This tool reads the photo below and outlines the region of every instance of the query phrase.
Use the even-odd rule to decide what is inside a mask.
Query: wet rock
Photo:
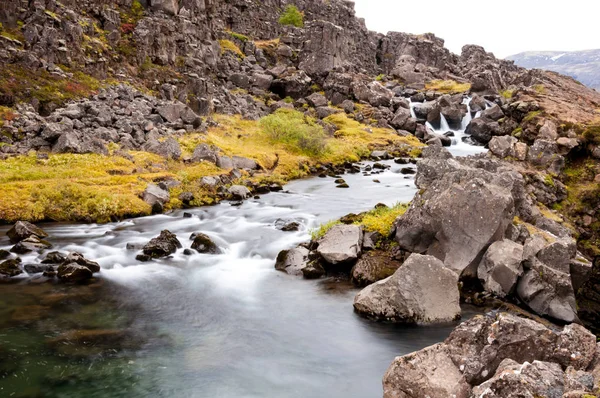
[[[3,260],[8,258],[12,255],[11,254],[9,251],[4,250],[0,250],[0,260]]]
[[[275,227],[280,230],[286,232],[290,232],[299,231],[301,226],[300,222],[287,220],[278,219],[275,223]]]
[[[233,200],[243,200],[247,199],[250,195],[251,194],[248,188],[244,186],[240,185],[232,185],[228,190],[229,195],[230,195]]]
[[[329,264],[351,263],[357,260],[361,253],[363,234],[362,228],[356,225],[334,225],[319,241],[319,245],[317,252],[322,259]]]
[[[8,230],[6,234],[9,238],[11,243],[15,244],[23,240],[32,236],[42,239],[48,236],[48,234],[40,228],[29,222],[25,221],[18,221],[12,228]]]
[[[354,302],[354,309],[362,314],[379,319],[423,324],[441,322],[448,322],[459,318],[461,312],[459,304],[458,275],[445,267],[441,261],[432,256],[425,256],[413,253],[392,276],[368,286],[356,295]]]
[[[45,264],[25,264],[24,266],[23,264],[23,269],[29,274],[37,274],[51,271],[55,268],[51,265]]]
[[[0,265],[0,275],[11,277],[21,274],[23,272],[20,266],[21,260],[18,258],[14,259],[3,261]]]
[[[142,195],[142,200],[151,206],[153,214],[157,214],[162,213],[164,205],[170,200],[170,193],[157,185],[153,184],[149,184],[145,190]]]
[[[70,252],[66,257],[63,263],[74,263],[87,268],[93,273],[99,272],[101,269],[100,265],[96,262],[86,259],[82,254],[75,252]]]
[[[59,264],[63,263],[66,259],[66,255],[56,251],[48,253],[42,262],[44,264]]]
[[[201,233],[195,233],[189,238],[194,241],[190,247],[200,253],[209,254],[221,254],[222,252],[220,248],[216,245],[208,235]]]
[[[163,230],[158,237],[151,239],[149,243],[144,246],[143,250],[143,254],[148,256],[151,258],[157,258],[166,257],[176,252],[178,248],[182,248],[181,244],[177,238],[176,235],[167,230]]]
[[[501,240],[493,243],[485,253],[481,262],[478,268],[478,278],[482,283],[486,291],[491,292],[500,297],[505,297],[513,292],[518,279],[523,273],[523,268],[521,264],[523,260],[523,246],[509,240]]]
[[[20,254],[24,254],[32,252],[40,252],[53,246],[50,243],[40,239],[35,236],[31,236],[16,244],[10,251],[14,253]]]
[[[93,273],[88,267],[80,265],[76,263],[66,263],[60,265],[57,271],[57,275],[59,279],[65,282],[74,283],[80,283],[88,280],[93,277]]]
[[[326,271],[325,270],[318,261],[311,261],[305,266],[301,269],[304,278],[307,279],[317,279],[324,275],[325,275]]]
[[[275,266],[275,270],[283,271],[291,275],[304,275],[303,269],[308,266],[308,260],[309,250],[300,246],[289,250],[283,250],[278,254]],[[307,270],[307,275],[312,275],[317,271],[315,270]]]
[[[399,261],[392,259],[389,253],[382,251],[374,251],[365,254],[361,257],[351,271],[351,280],[356,286],[363,287],[384,279],[394,274],[401,265]],[[365,233],[365,240],[367,235]]]
[[[437,344],[395,359],[386,372],[383,379],[384,398],[418,397],[445,398],[451,397],[458,398],[469,398],[470,387],[466,382],[459,369],[453,362],[449,355],[446,347],[442,344]]]

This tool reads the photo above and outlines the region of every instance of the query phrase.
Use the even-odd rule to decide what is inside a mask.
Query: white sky
[[[395,31],[419,34],[431,32],[445,40],[446,45],[452,52],[460,54],[462,46],[466,44],[477,44],[492,52],[498,57],[504,57],[525,51],[570,51],[600,48],[600,0],[414,0],[353,0],[356,5],[356,16],[365,18],[368,29],[384,33]]]

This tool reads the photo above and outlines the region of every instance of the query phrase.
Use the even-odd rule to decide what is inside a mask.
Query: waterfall
[[[442,134],[447,132],[451,130],[451,129],[444,115],[440,113],[440,130]]]
[[[414,106],[417,104],[415,102],[414,104],[410,98],[408,98],[409,104],[410,113],[411,117],[416,119],[416,114],[414,110]]]

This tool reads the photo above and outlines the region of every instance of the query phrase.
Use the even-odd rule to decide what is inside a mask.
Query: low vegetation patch
[[[407,211],[409,205],[405,203],[397,203],[390,207],[383,207],[385,206],[378,207],[364,214],[361,221],[356,223],[364,226],[365,231],[374,232],[379,232],[382,236],[387,237],[389,234],[396,219]]]
[[[517,90],[507,89],[499,92],[499,94],[503,97],[507,99],[511,99],[514,95],[516,91]]]
[[[225,39],[219,40],[219,42],[221,50],[221,54],[226,54],[224,53],[230,52],[236,55],[241,58],[245,58],[243,53],[240,49],[233,41]]]
[[[327,222],[322,224],[317,228],[310,230],[311,239],[313,240],[317,240],[321,238],[332,228],[336,225],[338,225],[342,223],[338,220],[331,220]]]
[[[279,19],[279,24],[286,26],[294,26],[300,28],[304,27],[304,16],[295,5],[287,5]]]
[[[459,83],[453,80],[433,80],[425,84],[425,89],[439,92],[444,93],[461,93],[469,91],[471,88],[471,83]]]
[[[318,125],[315,120],[298,111],[282,108],[260,120],[260,125],[271,141],[284,144],[289,151],[294,151],[311,156],[318,156],[324,153],[327,147],[325,131],[322,126]]]

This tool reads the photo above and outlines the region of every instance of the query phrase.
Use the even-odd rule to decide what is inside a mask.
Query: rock
[[[514,149],[515,144],[519,141],[515,137],[509,136],[501,136],[497,137],[493,137],[489,142],[489,150],[495,155],[502,159],[515,154]]]
[[[286,232],[290,232],[299,231],[301,226],[299,222],[287,220],[279,219],[275,221],[275,227],[280,230]]]
[[[66,255],[56,251],[47,254],[43,261],[42,259],[42,264],[59,264],[63,263],[66,259]]]
[[[453,362],[449,355],[446,347],[442,344],[437,344],[395,359],[386,372],[383,379],[384,398],[405,398],[413,397],[446,398],[450,397],[459,398],[469,398],[470,387],[466,382],[459,369]]]
[[[477,141],[483,144],[487,144],[491,139],[494,136],[500,135],[500,128],[499,124],[495,121],[491,119],[481,117],[472,120],[466,128],[465,133],[470,136]]]
[[[170,200],[170,195],[168,191],[163,189],[158,186],[154,184],[149,184],[145,190],[142,195],[142,200],[151,206],[154,214],[162,213],[163,208],[166,203]]]
[[[23,272],[20,266],[21,261],[18,257],[17,259],[12,259],[4,261],[0,264],[0,275],[8,276],[9,277],[13,277],[22,273]]]
[[[53,266],[46,264],[25,264],[24,263],[23,268],[28,274],[37,274],[51,271],[55,268]]]
[[[210,254],[221,254],[222,252],[220,248],[216,245],[208,235],[201,233],[195,233],[190,237],[193,241],[191,248],[201,253]]]
[[[200,144],[195,148],[191,158],[191,162],[197,162],[206,161],[211,163],[216,164],[217,160],[217,151],[213,150],[206,144]]]
[[[575,324],[571,324],[565,326],[558,336],[552,359],[565,367],[572,367],[578,370],[587,370],[596,355],[596,339],[595,335],[581,325]]]
[[[251,193],[247,187],[240,185],[232,185],[228,190],[229,195],[230,195],[233,200],[243,200],[249,197]]]
[[[308,264],[308,259],[309,251],[305,248],[300,246],[289,250],[283,250],[278,254],[275,266],[275,270],[283,271],[291,275],[304,275],[303,270]],[[308,270],[306,274],[309,274]]]
[[[48,234],[40,228],[29,222],[25,221],[19,221],[10,229],[6,233],[10,240],[10,242],[14,244],[32,236],[42,239],[43,238],[48,237]]]
[[[319,245],[316,251],[325,262],[332,265],[350,263],[357,260],[361,253],[363,234],[362,228],[356,225],[343,225],[339,224],[333,226],[319,241]]]
[[[306,279],[317,279],[324,275],[325,275],[326,272],[324,268],[316,261],[311,261],[306,266],[301,269],[303,276]]]
[[[536,166],[546,167],[551,172],[555,174],[560,174],[564,166],[565,161],[563,157],[558,154],[558,145],[554,142],[541,139],[537,139],[529,149],[527,156],[527,160],[532,164]]]
[[[481,115],[482,118],[485,118],[490,119],[494,121],[497,121],[505,116],[501,108],[496,104],[495,104],[488,109],[483,111]]]
[[[329,105],[328,104],[327,98],[323,95],[318,93],[314,93],[307,97],[306,98],[306,99],[310,106],[311,106],[315,108],[321,107]]]
[[[12,255],[11,254],[9,251],[0,249],[0,260],[3,260],[8,258]]]
[[[379,319],[423,324],[441,322],[450,322],[460,317],[461,310],[459,304],[458,275],[446,268],[442,262],[434,257],[412,254],[392,276],[368,286],[356,295],[354,302],[354,309],[362,314]]]
[[[371,158],[377,160],[384,159],[389,159],[390,156],[389,155],[387,151],[383,150],[375,150],[377,151],[372,151],[370,156]]]
[[[40,252],[53,246],[50,243],[40,239],[35,236],[31,236],[16,244],[10,251],[14,253],[20,254],[24,254],[32,252]]]
[[[521,364],[509,359],[501,363],[495,375],[489,380],[473,389],[471,396],[476,397],[496,398],[517,397],[562,397],[564,390],[564,378],[562,370],[558,364],[538,361],[528,362]]]
[[[538,260],[535,259],[531,269],[526,271],[519,281],[516,290],[518,296],[530,309],[543,316],[547,315],[555,319],[567,322],[573,322],[578,320],[576,304],[574,293],[570,278],[568,274],[553,269],[545,265]]]
[[[523,273],[523,268],[521,264],[523,259],[523,246],[517,243],[505,239],[505,240],[494,242],[486,251],[478,268],[478,278],[482,283],[485,290],[493,293],[499,297],[505,297],[513,292],[518,279]]]
[[[67,255],[63,263],[69,264],[70,263],[74,263],[87,268],[93,273],[98,273],[101,269],[100,265],[98,263],[84,258],[82,254],[76,252],[72,252]]]
[[[59,279],[66,282],[73,283],[80,283],[88,280],[93,277],[93,273],[88,267],[80,265],[76,263],[67,263],[59,265],[57,275]]]
[[[254,160],[238,156],[233,156],[232,158],[233,166],[234,168],[239,169],[254,170],[259,168],[258,164]]]
[[[167,230],[163,230],[158,237],[151,239],[149,243],[145,245],[143,249],[143,253],[151,258],[157,258],[166,257],[176,252],[178,248],[182,248],[181,244],[177,238],[176,235]]]
[[[166,159],[171,159],[178,160],[181,156],[182,153],[180,145],[176,139],[172,137],[168,137],[167,139],[161,142],[152,139],[147,142],[143,147],[144,150],[148,152],[154,153],[163,157]]]
[[[549,120],[545,120],[544,123],[540,129],[539,128],[538,138],[551,141],[556,141],[558,137],[557,127],[555,123],[553,121]]]
[[[181,114],[186,107],[183,103],[170,103],[172,104],[167,104],[158,108],[157,110],[159,115],[166,121],[170,123],[177,122],[180,118]]]
[[[396,270],[401,266],[401,262],[392,259],[388,252],[376,251],[364,254],[358,261],[351,271],[351,281],[357,286],[362,287],[366,286],[393,275]],[[365,233],[365,241],[367,235]],[[363,249],[365,246],[363,241],[363,243]]]

